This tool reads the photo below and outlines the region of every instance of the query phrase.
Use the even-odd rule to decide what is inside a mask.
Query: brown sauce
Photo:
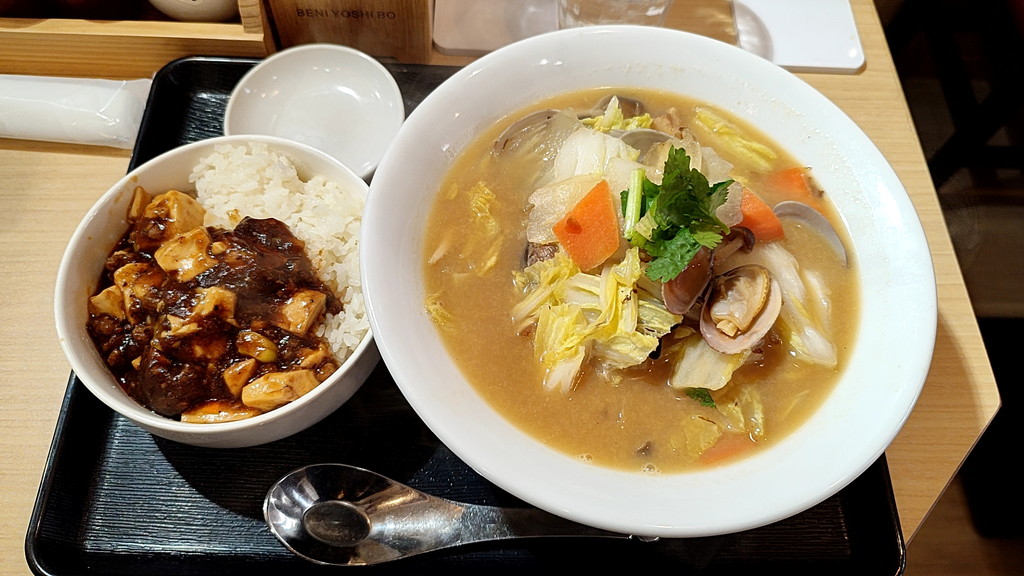
[[[264,408],[245,407],[240,398],[240,385],[230,386],[224,372],[244,366],[249,383],[266,374],[308,369],[320,383],[338,367],[327,341],[317,334],[327,312],[338,313],[342,304],[318,277],[303,250],[304,244],[276,219],[245,219],[233,230],[205,228],[210,242],[205,254],[210,268],[183,282],[177,273],[163,271],[155,256],[169,223],[161,217],[138,216],[108,258],[97,293],[117,284],[117,272],[132,264],[149,278],[129,297],[124,297],[124,318],[118,318],[118,310],[92,310],[87,327],[96,347],[125,391],[134,399],[162,416],[175,417],[210,404],[228,420],[260,413]],[[322,295],[323,305],[303,327],[291,324],[282,315],[291,302],[314,293]]]

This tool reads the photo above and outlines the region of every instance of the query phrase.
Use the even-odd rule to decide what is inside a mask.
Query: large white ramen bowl
[[[361,386],[380,359],[372,334],[369,330],[349,357],[326,381],[296,400],[272,411],[241,421],[209,424],[185,423],[159,415],[136,402],[124,392],[97,351],[87,331],[87,300],[96,290],[106,258],[128,228],[126,217],[134,188],[141,185],[154,195],[172,189],[195,190],[188,178],[198,162],[222,144],[266,143],[270,150],[284,153],[293,161],[303,179],[315,174],[337,182],[344,189],[365,195],[367,187],[363,180],[334,158],[303,144],[271,136],[224,136],[200,141],[175,148],[137,167],[116,183],[98,200],[84,217],[68,244],[58,270],[54,301],[57,332],[60,344],[76,376],[104,404],[154,435],[190,445],[224,448],[246,447],[267,443],[292,435],[316,423],[344,404]]]
[[[535,506],[585,524],[631,534],[667,537],[709,536],[754,528],[794,515],[830,497],[860,475],[884,452],[913,409],[930,365],[937,320],[934,274],[924,234],[908,195],[884,157],[860,129],[829,100],[790,73],[736,47],[683,32],[647,27],[614,26],[563,30],[521,41],[492,53],[465,67],[428,96],[406,121],[380,165],[372,183],[363,223],[363,279],[371,325],[383,358],[405,396],[421,418],[452,451],[488,480]],[[862,286],[859,335],[835,390],[809,420],[781,442],[736,462],[694,472],[651,475],[597,467],[553,449],[513,426],[483,399],[455,365],[424,309],[424,234],[428,214],[443,178],[462,149],[495,122],[543,99],[568,91],[607,86],[638,86],[674,92],[712,103],[753,124],[807,165],[834,202],[851,237]]]

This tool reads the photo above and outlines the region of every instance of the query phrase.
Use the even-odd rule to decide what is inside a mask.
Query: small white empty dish
[[[239,12],[238,2],[234,0],[149,0],[150,4],[168,17],[182,21],[207,22],[221,22],[238,16]]]
[[[245,74],[232,91],[225,113],[224,130],[226,135],[256,134],[283,137],[315,147],[341,161],[364,179],[369,178],[404,120],[405,113],[402,95],[395,79],[381,63],[367,54],[345,46],[330,44],[306,44],[282,50],[266,58]]]

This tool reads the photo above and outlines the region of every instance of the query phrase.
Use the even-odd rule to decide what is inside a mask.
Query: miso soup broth
[[[509,115],[460,152],[438,193],[428,223],[424,252],[425,305],[454,361],[483,397],[517,427],[560,451],[596,465],[652,473],[685,471],[738,458],[779,440],[807,420],[834,387],[855,336],[859,292],[852,255],[844,264],[814,226],[794,217],[772,221],[771,208],[783,200],[797,200],[820,213],[846,238],[827,195],[814,184],[813,172],[763,134],[713,106],[671,94],[635,89],[606,89],[562,95]],[[674,194],[693,194],[716,214],[672,229],[659,214]],[[670,132],[672,138],[640,156],[619,135],[640,128]],[[498,134],[533,110],[562,110],[554,119],[532,124],[495,146]],[[610,195],[617,243],[595,256],[596,246],[610,237],[607,213]],[[703,176],[678,169],[685,160]],[[644,110],[632,111],[628,98],[641,102]],[[687,246],[695,257],[676,257]],[[704,272],[698,271],[701,256],[708,258]],[[770,213],[757,212],[756,198]]]

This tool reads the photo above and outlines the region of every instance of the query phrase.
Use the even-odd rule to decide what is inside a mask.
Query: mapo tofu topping
[[[88,329],[97,348],[124,389],[132,398],[159,414],[189,422],[216,422],[248,418],[276,408],[307,394],[336,370],[339,364],[326,337],[318,335],[327,313],[340,313],[341,302],[319,278],[304,250],[304,244],[280,220],[244,218],[232,231],[202,225],[206,210],[190,195],[172,190],[152,198],[139,186],[128,211],[129,229],[108,258],[98,292],[90,298]]]

